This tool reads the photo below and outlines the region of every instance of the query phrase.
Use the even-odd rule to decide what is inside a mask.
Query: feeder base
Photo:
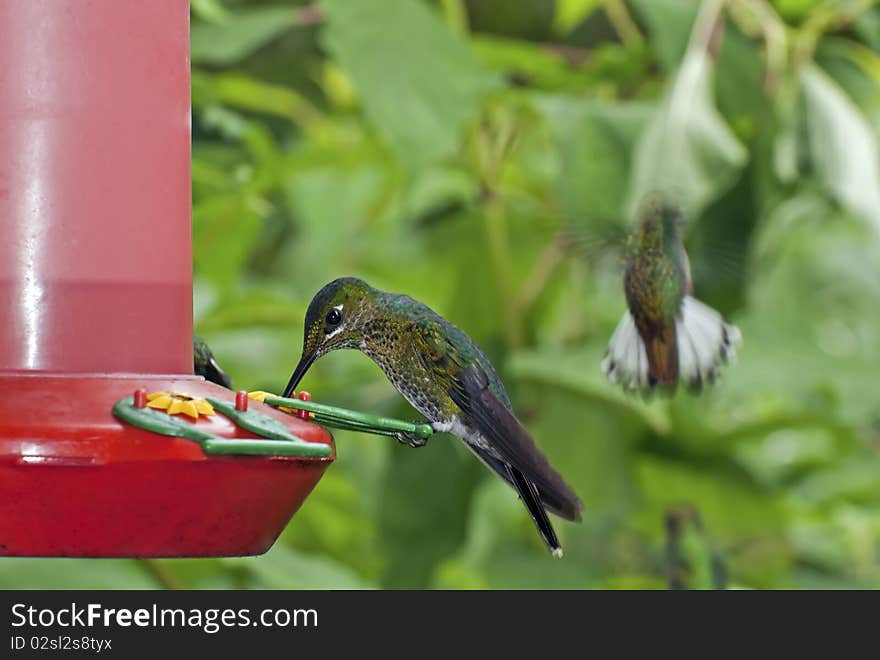
[[[114,402],[140,389],[186,393],[198,397],[210,396],[234,402],[236,394],[195,376],[47,374],[0,374],[0,556],[89,557],[196,557],[257,555],[268,550],[335,457],[335,451],[328,458],[241,456],[205,456],[197,442],[157,435],[119,422],[110,414]],[[292,433],[307,441],[332,445],[332,436],[323,428],[251,400],[249,406],[284,423]],[[215,435],[232,438],[257,438],[219,414],[194,422]]]

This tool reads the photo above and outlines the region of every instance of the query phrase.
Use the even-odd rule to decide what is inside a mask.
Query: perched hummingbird
[[[488,359],[465,333],[423,304],[405,295],[382,292],[355,278],[341,278],[329,283],[317,293],[307,309],[302,357],[283,393],[290,396],[310,366],[320,357],[335,349],[358,349],[372,359],[406,400],[423,415],[437,432],[448,432],[462,439],[473,453],[517,491],[552,554],[562,557],[562,549],[547,516],[548,511],[568,520],[579,521],[582,502],[551,466],[514,414],[502,383]],[[417,447],[426,443],[405,434],[399,434],[397,439]]]
[[[227,388],[231,388],[231,378],[220,366],[206,342],[195,334],[193,338],[194,358],[194,374],[203,376],[207,380]]]
[[[697,509],[691,505],[686,504],[671,508],[666,514],[666,546],[667,580],[670,589],[725,589],[727,581],[725,565],[720,555],[715,552],[704,530],[701,518]]]
[[[624,284],[628,309],[611,337],[602,368],[612,382],[620,382],[628,390],[650,390],[658,385],[672,390],[681,378],[692,390],[699,390],[704,382],[713,382],[717,377],[720,364],[733,358],[742,336],[735,326],[725,322],[717,311],[692,297],[692,285],[689,261],[682,239],[682,216],[680,211],[657,194],[648,196],[640,211],[640,221],[627,243],[627,257]]]

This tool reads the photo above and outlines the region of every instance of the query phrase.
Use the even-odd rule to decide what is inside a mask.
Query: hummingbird
[[[669,589],[688,589],[692,590],[709,589],[725,589],[727,581],[725,564],[722,558],[714,549],[704,530],[699,511],[691,505],[683,504],[669,509],[666,515],[666,570]]]
[[[220,366],[206,342],[195,334],[193,338],[194,358],[194,374],[203,376],[207,380],[227,388],[231,388],[231,378]]]
[[[306,313],[302,356],[282,396],[289,397],[311,365],[321,356],[338,349],[357,349],[374,361],[401,395],[421,414],[436,432],[447,432],[461,439],[472,453],[516,491],[530,514],[542,538],[553,555],[562,557],[562,549],[548,517],[547,511],[571,521],[580,521],[581,501],[547,460],[515,415],[503,385],[490,361],[467,334],[422,303],[406,295],[383,292],[356,278],[339,278],[324,286],[313,298]],[[401,432],[396,439],[412,446],[423,446],[427,441]]]
[[[641,204],[639,223],[627,241],[624,287],[628,307],[612,336],[601,367],[613,383],[622,383],[627,390],[651,391],[656,386],[672,391],[680,379],[693,391],[699,391],[704,383],[716,381],[721,363],[733,360],[742,335],[736,326],[726,323],[718,312],[692,296],[693,289],[689,261],[682,238],[683,217],[681,211],[658,194],[652,194]]]

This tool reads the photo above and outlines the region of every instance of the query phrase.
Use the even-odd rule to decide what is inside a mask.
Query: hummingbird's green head
[[[636,249],[662,249],[666,246],[681,240],[683,224],[683,216],[679,207],[672,203],[660,193],[651,193],[644,198],[639,213],[639,225],[635,233]]]
[[[289,396],[315,360],[333,350],[345,348],[358,348],[362,338],[362,322],[372,316],[373,302],[377,291],[361,280],[349,277],[336,279],[323,287],[313,298],[306,313],[302,356],[282,396]]]

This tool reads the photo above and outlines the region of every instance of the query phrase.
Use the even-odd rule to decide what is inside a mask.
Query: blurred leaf
[[[671,74],[678,68],[684,56],[693,24],[697,14],[698,3],[691,0],[632,0],[632,4],[648,26],[652,38],[651,43],[655,50],[657,58],[665,71]]]
[[[377,516],[385,490],[384,476],[391,449],[388,439],[359,434],[334,431],[337,447],[337,459],[332,468],[322,478],[319,489],[312,492],[306,505],[297,512],[295,521],[285,531],[283,540],[303,551],[328,557],[344,563],[365,578],[378,584],[387,563],[387,555]],[[322,388],[322,397],[330,396],[329,390]]]
[[[660,107],[643,133],[636,148],[628,207],[631,218],[646,193],[661,190],[680,202],[688,217],[697,217],[704,207],[726,190],[740,173],[749,155],[719,114],[712,100],[711,83],[712,75],[710,59],[704,51],[692,51],[685,58]]]
[[[541,541],[528,514],[512,490],[498,479],[484,481],[478,490],[468,520],[467,541],[461,551],[439,566],[434,587],[449,589],[458,588],[527,589],[580,589],[595,586],[598,580],[591,562],[579,561],[566,546],[566,556],[562,561],[552,558]],[[554,525],[564,524],[554,518]]]
[[[648,404],[636,397],[630,396],[608,382],[599,366],[605,350],[604,343],[610,335],[612,327],[600,343],[580,350],[549,350],[517,353],[512,356],[510,370],[518,378],[559,387],[577,393],[585,400],[595,400],[602,403],[606,410],[620,408],[619,413],[633,423],[640,423],[651,428],[653,432],[662,434],[668,432],[669,420],[665,412],[655,404]]]
[[[880,485],[876,477],[880,468],[880,458],[873,454],[861,452],[849,460],[818,470],[801,481],[793,490],[794,495],[812,504],[827,504],[831,501],[845,499],[852,502],[863,502],[876,506],[880,501]]]
[[[385,476],[386,487],[382,496],[379,522],[388,565],[382,584],[387,587],[427,586],[435,565],[459,546],[464,536],[464,524],[472,493],[482,467],[470,453],[452,445],[461,441],[456,438],[442,435],[431,440],[426,447],[418,450],[403,446],[395,447]]]
[[[193,87],[198,88],[202,98],[194,99],[194,105],[198,107],[213,102],[223,103],[236,108],[266,113],[283,117],[302,124],[307,124],[317,117],[317,112],[313,105],[294,90],[276,85],[272,85],[248,76],[237,74],[228,74],[211,76],[194,70],[193,74]]]
[[[759,119],[768,101],[764,91],[764,64],[759,50],[755,48],[753,43],[736,30],[733,25],[728,24],[724,29],[714,80],[718,107],[730,123],[735,134],[742,139],[751,138],[756,133]]]
[[[805,18],[815,9],[825,4],[824,0],[772,0],[773,8],[787,20],[793,22],[799,22]]]
[[[621,224],[624,215],[632,152],[638,136],[650,115],[650,109],[644,105],[598,104],[583,105],[583,110],[572,131],[560,133],[560,147],[562,151],[562,172],[559,178],[560,194],[564,209],[573,227],[589,231],[585,225],[601,222]]]
[[[662,520],[667,508],[685,503],[691,503],[698,508],[707,526],[711,527],[713,535],[720,540],[728,540],[750,535],[776,533],[781,529],[785,518],[785,508],[782,501],[762,492],[753,484],[724,473],[712,472],[661,458],[643,457],[638,462],[638,480],[642,490],[644,506],[638,517],[642,530],[653,529],[658,520]]]
[[[53,559],[4,557],[0,564],[0,587],[7,589],[13,588],[36,589],[153,589],[161,586],[141,564],[135,560]]]
[[[199,319],[199,326],[205,333],[240,328],[252,328],[262,326],[278,326],[289,327],[296,323],[301,324],[307,305],[267,290],[240,291],[216,301],[222,303],[213,305],[209,310],[203,311]]]
[[[252,586],[257,588],[292,589],[366,589],[375,587],[342,564],[326,557],[310,555],[277,543],[270,551],[261,557],[231,558],[222,560],[226,565],[247,571],[253,581]]]
[[[806,105],[810,149],[814,168],[826,187],[849,210],[863,219],[880,237],[880,148],[876,134],[854,104],[832,80],[815,65],[805,65],[800,74]]]
[[[817,62],[858,106],[873,126],[876,134],[880,134],[880,53],[852,40],[841,38],[825,38],[820,43],[816,55]]]
[[[324,0],[328,23],[323,36],[328,49],[350,76],[370,119],[388,141],[395,154],[408,168],[419,169],[449,154],[456,145],[465,122],[475,115],[482,97],[493,85],[493,79],[481,69],[472,51],[449,31],[446,25],[421,2],[414,0],[361,0],[355,3],[342,0]]]
[[[190,4],[192,13],[195,17],[213,23],[221,23],[228,19],[228,12],[220,0],[191,0]]]
[[[532,86],[546,89],[571,88],[582,84],[583,73],[565,62],[561,55],[539,45],[490,35],[476,35],[472,42],[474,50],[480,61],[487,69],[503,73],[527,81]]]
[[[860,37],[867,42],[869,46],[876,52],[880,52],[880,8],[875,7],[864,12],[859,16],[855,22],[855,28]]]
[[[206,23],[196,22],[191,29],[191,61],[196,64],[228,65],[239,61],[276,38],[295,24],[296,16],[292,7],[278,6],[256,7],[228,15],[222,22]]]
[[[198,204],[193,210],[193,241],[201,246],[194,261],[195,272],[222,288],[230,288],[237,279],[241,267],[247,259],[259,233],[263,214],[259,200],[244,198],[237,196],[219,196]]]

